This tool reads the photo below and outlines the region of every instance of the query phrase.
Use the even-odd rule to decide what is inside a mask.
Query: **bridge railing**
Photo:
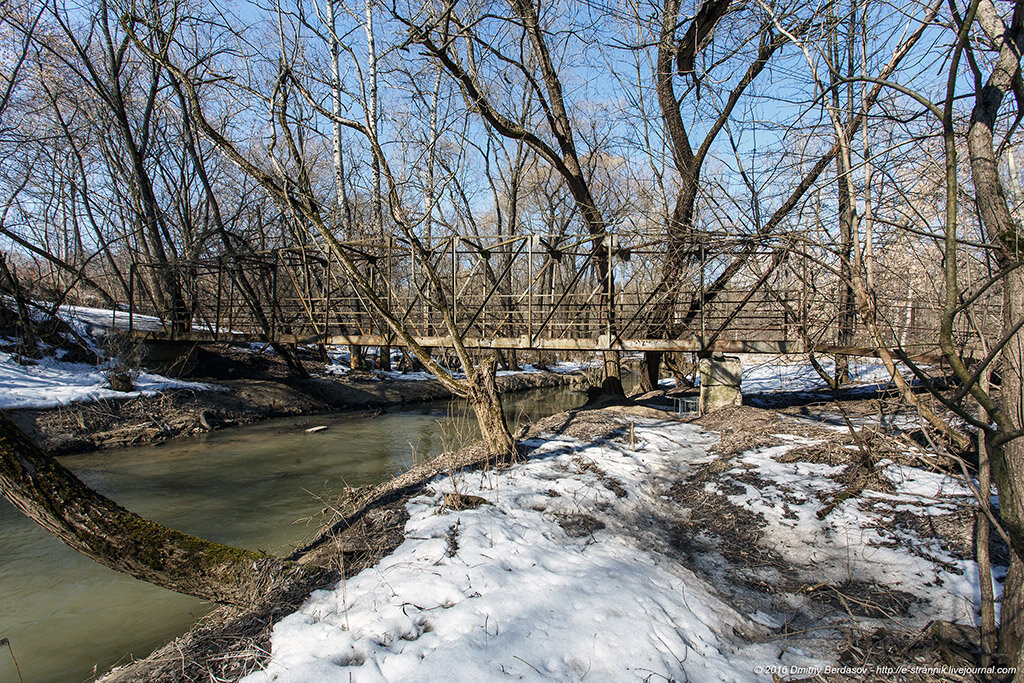
[[[663,264],[669,243],[661,236],[520,235],[474,236],[451,235],[422,240],[433,279],[408,242],[398,238],[346,242],[341,247],[370,282],[375,294],[407,330],[421,338],[443,341],[450,333],[443,311],[447,309],[458,335],[484,343],[492,339],[514,348],[575,348],[585,341],[593,348],[653,348],[658,341],[690,340],[696,349],[714,342],[738,341],[837,345],[840,288],[837,278],[779,242],[752,249],[745,243],[704,244],[666,280]],[[174,265],[137,264],[130,269],[129,329],[144,335],[217,341],[253,341],[395,343],[394,333],[351,281],[338,259],[319,244],[312,243],[233,259],[217,258]],[[937,293],[929,297],[877,296],[875,303],[884,341],[913,349],[934,349],[942,302]],[[977,304],[973,328],[963,317],[957,319],[957,343],[970,345],[980,328],[998,329],[999,302]],[[713,282],[740,255],[745,259],[726,288],[714,289]],[[861,324],[854,327],[853,347],[874,346]]]

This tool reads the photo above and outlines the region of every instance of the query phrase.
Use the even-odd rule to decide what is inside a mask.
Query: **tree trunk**
[[[998,491],[1001,517],[1012,537],[1020,539],[1024,533],[1024,438],[1019,437],[1001,445],[1002,454],[990,452],[992,477]],[[1002,656],[1001,666],[1016,666],[1020,672],[1024,665],[1024,562],[1018,547],[1017,552],[1011,552],[1010,565],[1004,584],[1001,608],[999,649]],[[1022,384],[1024,373],[1024,333],[1018,332],[1003,350],[1002,403],[1007,418],[1017,431],[1024,427]],[[1004,284],[1004,329],[1009,329],[1019,321],[1024,312],[1024,273],[1018,269],[1008,275]]]
[[[990,547],[990,538],[991,526],[986,507],[991,498],[991,470],[987,447],[987,436],[983,429],[978,431],[978,489],[980,493],[979,506],[976,513],[975,528],[976,561],[978,565],[979,582],[981,603],[980,608],[980,623],[982,656],[981,665],[986,668],[993,665],[993,655],[997,652],[998,642],[998,632],[996,628],[994,592],[992,582]],[[990,388],[992,368],[990,366],[982,371],[979,381],[982,390],[988,392]],[[979,407],[979,419],[987,421],[990,417],[984,407]],[[983,345],[983,350],[987,350],[987,345]]]
[[[853,253],[853,200],[847,183],[842,180],[851,171],[849,161],[843,153],[837,156],[837,164],[840,242],[840,275],[837,294],[837,345],[841,347],[853,346],[856,309],[853,289],[850,284]],[[835,384],[837,388],[849,383],[849,355],[838,353],[835,357]]]
[[[271,346],[277,354],[281,357],[289,371],[292,375],[304,379],[309,377],[309,373],[304,366],[298,356],[297,347],[277,342],[271,342]]]
[[[288,576],[294,568],[280,559],[261,553],[220,544],[186,534],[149,521],[131,512],[88,487],[72,473],[46,454],[4,414],[0,412],[0,492],[19,510],[70,547],[111,568],[169,589],[215,602],[246,605]]]
[[[643,355],[643,362],[640,373],[640,380],[639,387],[641,393],[646,393],[654,390],[658,388],[660,376],[660,369],[662,357],[662,352],[652,351],[645,351]]]
[[[365,368],[363,349],[361,345],[350,345],[350,369],[355,370],[360,370]]]
[[[496,360],[492,356],[481,360],[473,371],[470,379],[468,399],[476,415],[482,439],[490,455],[498,459],[515,459],[516,454],[515,443],[504,418],[501,399],[495,382]]]
[[[852,156],[849,143],[854,137],[850,134],[841,143],[841,151],[836,157],[836,178],[839,236],[839,278],[836,295],[837,307],[837,333],[836,344],[841,347],[853,346],[856,309],[853,290],[850,283],[853,264],[853,238],[855,201],[852,184]],[[846,108],[841,107],[838,81],[843,75],[838,70],[843,57],[839,41],[838,22],[834,7],[830,5],[827,12],[829,23],[835,23],[837,29],[829,34],[829,49],[834,67],[831,92],[832,106],[836,112],[843,111],[846,116],[845,127],[836,127],[839,134],[846,135],[853,117],[853,82],[848,80]],[[849,383],[849,355],[837,354],[834,359],[835,365],[835,388]],[[852,37],[854,28],[851,24],[847,33],[847,61],[846,78],[852,78],[854,74]],[[856,12],[849,15],[849,22],[856,22]]]
[[[998,247],[997,257],[1000,267],[1010,269],[1003,282],[1003,334],[1011,332],[1024,314],[1024,271],[1011,268],[1019,259],[1024,233],[1012,215],[998,170],[994,141],[994,131],[1002,102],[1021,72],[1020,57],[1024,44],[1024,29],[1017,18],[1009,29],[993,3],[984,1],[978,5],[978,23],[981,27],[992,26],[1003,30],[992,38],[1000,44],[999,56],[983,88],[978,89],[967,138],[976,204],[989,242]],[[1024,379],[1024,332],[1018,330],[1003,348],[1001,405],[992,417],[1000,429],[994,440],[990,434],[989,455],[993,480],[998,492],[1001,516],[1013,547],[1001,605],[1000,653],[1003,657],[1000,666],[1024,668],[1024,547],[1024,439],[1019,436],[1024,423],[1024,406],[1022,402],[1022,383]],[[956,284],[947,274],[947,289]],[[958,374],[966,374],[964,367],[957,367]]]
[[[616,396],[624,396],[624,392],[621,380],[621,369],[619,356],[619,352],[615,351],[605,351],[603,354],[603,378],[602,382],[601,393],[605,395]]]

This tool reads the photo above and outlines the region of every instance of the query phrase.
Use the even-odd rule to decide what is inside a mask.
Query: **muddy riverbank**
[[[8,415],[51,455],[64,455],[150,443],[274,418],[346,411],[384,411],[397,406],[447,399],[452,395],[435,380],[398,379],[365,372],[353,373],[338,377],[314,377],[303,379],[284,377],[258,378],[189,378],[209,382],[217,387],[211,391],[173,390],[150,396],[72,404],[55,408],[10,410]],[[499,390],[504,393],[560,386],[585,386],[586,380],[582,373],[528,372],[497,377]]]

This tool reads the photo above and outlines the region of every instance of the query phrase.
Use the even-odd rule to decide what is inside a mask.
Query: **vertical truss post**
[[[219,338],[223,282],[223,256],[218,256],[216,263],[217,265],[217,288],[215,316],[213,333],[215,340]]]
[[[273,340],[277,335],[277,292],[278,260],[279,256],[276,251],[271,266],[272,271],[271,276],[271,315],[270,336]]]
[[[457,290],[457,264],[456,245],[458,241],[458,237],[453,233],[451,243],[452,274],[451,276],[452,310],[453,322],[457,323],[458,317]]]
[[[330,316],[330,291],[332,280],[332,262],[333,252],[327,251],[327,257],[326,272],[323,296],[324,316],[324,335],[325,341],[329,334]]]
[[[370,314],[371,308],[363,303],[364,299],[360,298],[358,306],[366,308],[366,319],[367,321],[366,334],[373,334],[373,320]],[[372,260],[368,260],[367,267],[369,271],[369,285],[371,291],[375,291],[375,284],[376,280],[375,271],[376,271],[375,264]],[[361,335],[363,332],[363,328],[360,324],[359,329]]]
[[[615,239],[613,235],[605,234],[604,239],[606,254],[606,266],[607,270],[606,287],[607,302],[606,307],[606,322],[605,326],[609,344],[611,343],[613,313],[614,309],[613,260],[613,248]]]
[[[134,286],[135,280],[136,264],[132,263],[129,267],[129,284],[128,288],[129,308],[128,330],[130,335],[133,331],[134,315]]]
[[[704,239],[702,237],[699,249],[700,270],[699,277],[699,288],[700,292],[699,296],[700,316],[700,348],[703,349],[706,332],[705,292],[705,261],[706,257]]]
[[[800,321],[806,334],[808,328],[808,286],[807,259],[803,257],[802,261],[801,294],[801,298]]]
[[[392,235],[388,236],[388,245],[386,254],[387,262],[386,268],[387,276],[387,280],[385,284],[388,306],[388,311],[393,311],[392,292],[392,285],[394,280],[393,275],[393,262],[392,253],[394,245],[394,239]]]
[[[532,318],[533,306],[533,299],[532,295],[533,283],[533,259],[534,235],[527,235],[528,245],[528,273],[527,286],[528,332],[529,346],[533,346],[533,322]]]
[[[233,263],[232,273],[229,279],[228,310],[228,333],[231,334],[234,329],[233,315],[235,306],[234,292],[235,282],[234,268],[236,267],[240,269],[242,267],[241,263]],[[255,301],[253,305],[259,305],[259,301]]]
[[[410,239],[410,295],[412,296],[416,292],[420,292],[416,277],[416,264],[415,249]],[[422,317],[425,307],[425,302],[421,302],[421,315]],[[410,309],[415,308],[415,300],[414,298],[410,305]],[[423,330],[418,331],[423,334]],[[429,324],[426,329],[429,330]]]

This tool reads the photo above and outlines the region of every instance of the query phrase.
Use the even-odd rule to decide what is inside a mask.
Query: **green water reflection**
[[[342,414],[273,421],[165,444],[63,458],[61,462],[94,488],[136,512],[163,524],[222,542],[285,554],[314,531],[325,498],[345,485],[358,486],[382,481],[414,463],[477,436],[464,403],[440,403],[376,416]],[[143,656],[183,631],[211,608],[208,604],[124,576],[71,551],[0,499],[0,637],[8,637],[25,681],[83,681],[132,656]],[[511,420],[533,419],[581,405],[583,395],[561,388],[528,392],[504,399]],[[6,648],[0,648],[0,681],[18,681],[15,666]],[[305,428],[326,424],[327,430],[310,434]]]

